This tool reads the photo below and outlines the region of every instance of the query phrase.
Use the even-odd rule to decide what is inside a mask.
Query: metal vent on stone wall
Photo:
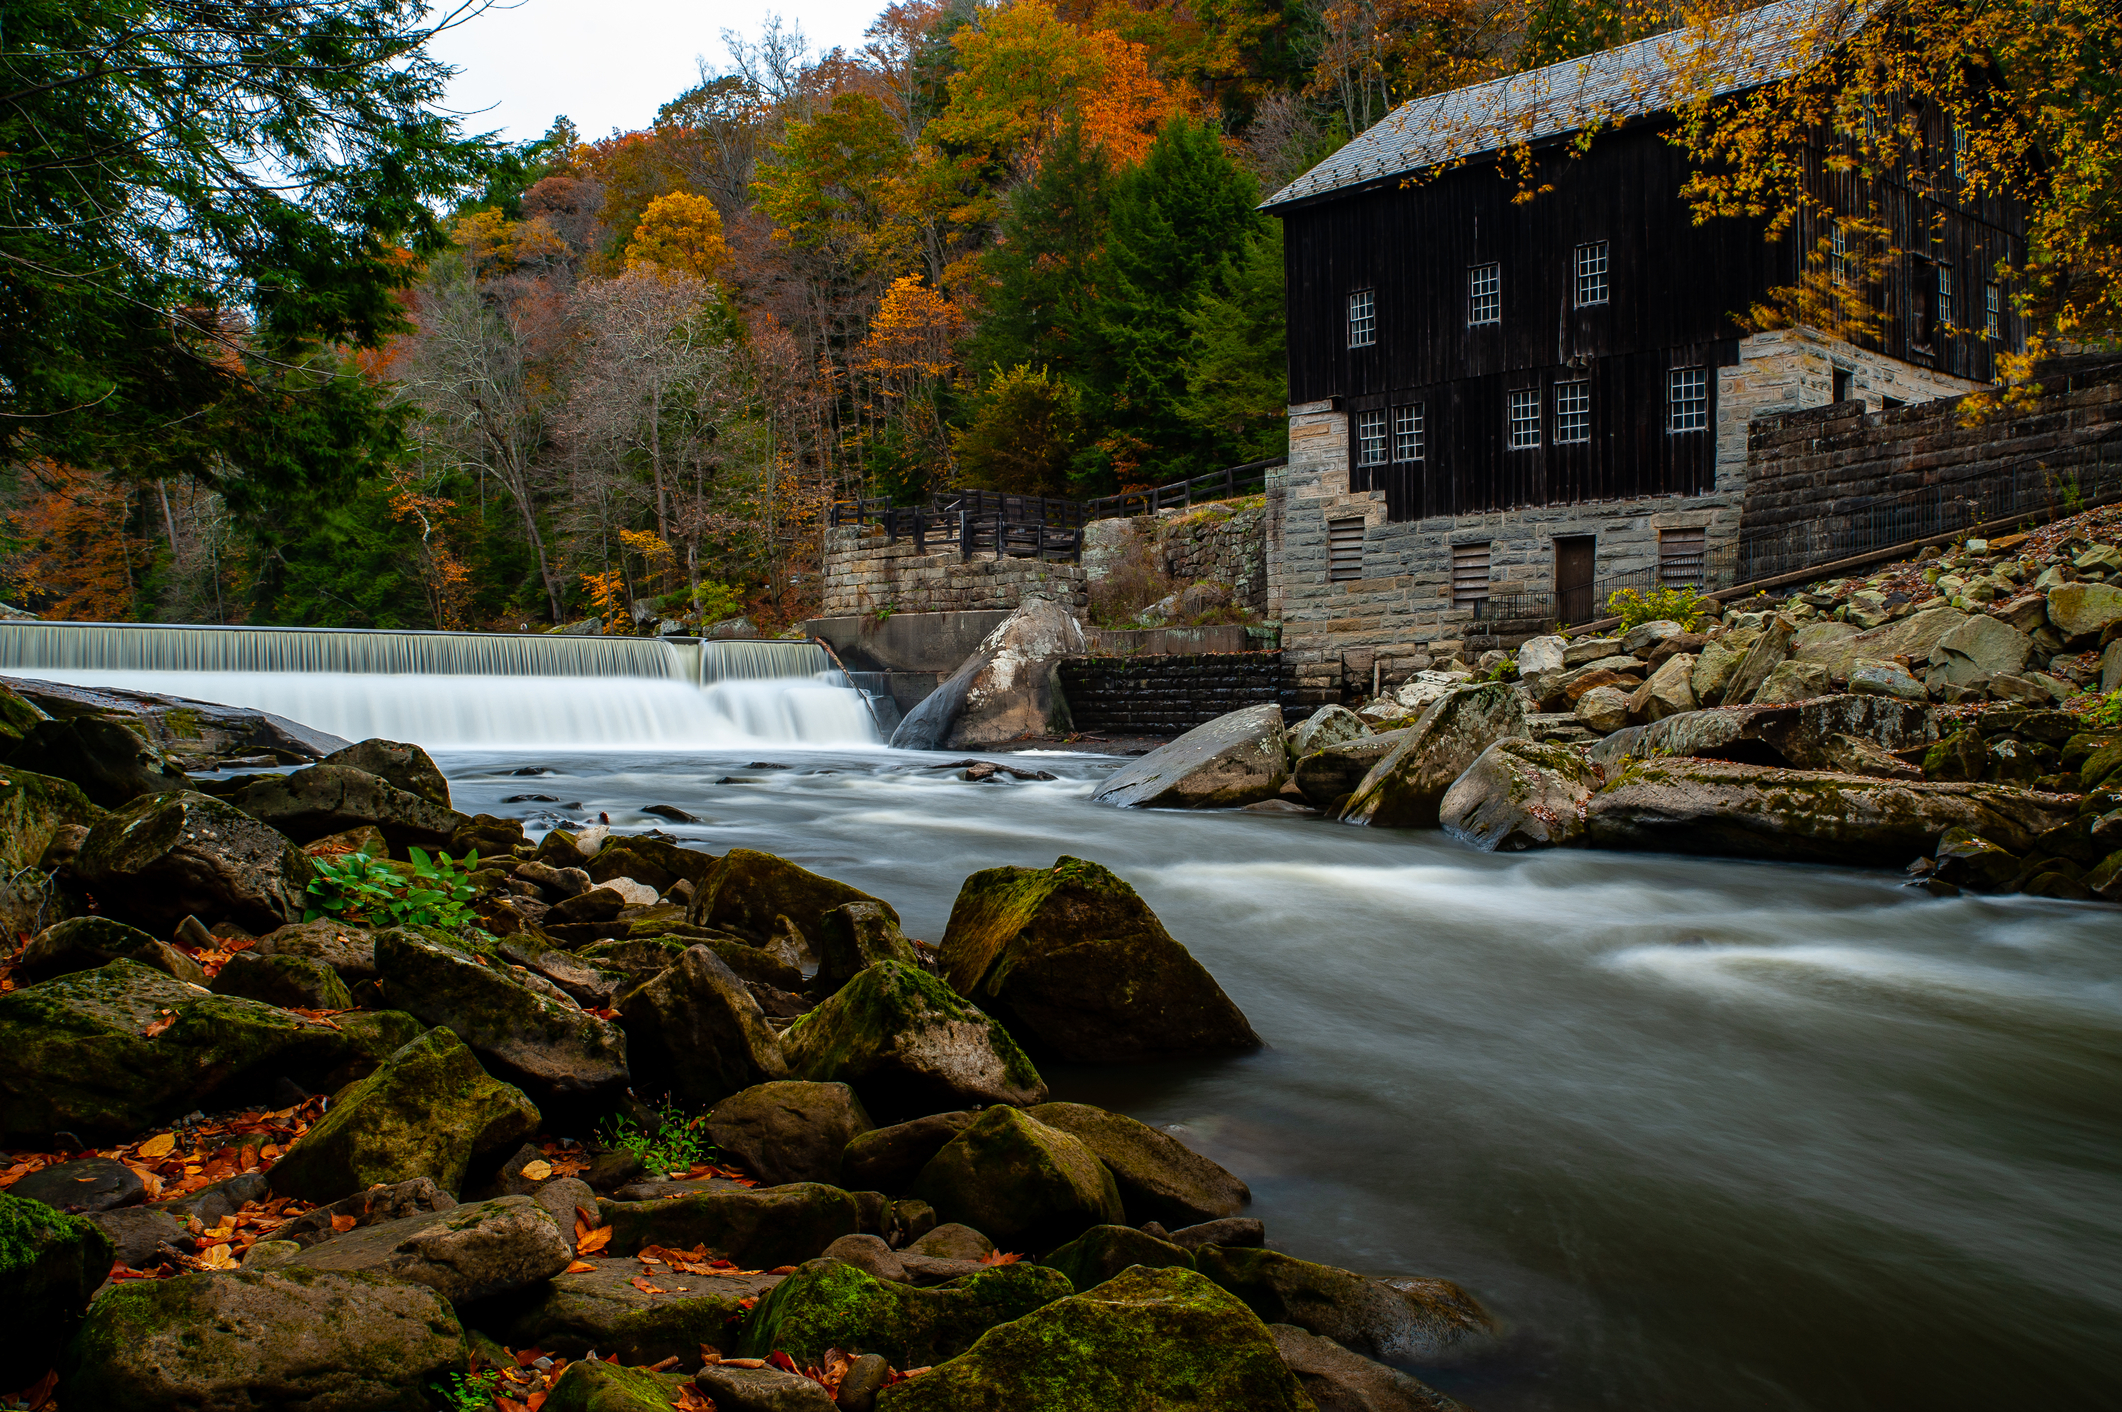
[[[1659,582],[1661,587],[1701,586],[1705,582],[1706,564],[1706,527],[1668,528],[1659,530]]]
[[[1487,542],[1452,545],[1452,585],[1454,606],[1462,607],[1484,602],[1490,597],[1491,545]]]
[[[1328,522],[1328,582],[1357,580],[1363,577],[1363,549],[1365,520],[1358,518]]]

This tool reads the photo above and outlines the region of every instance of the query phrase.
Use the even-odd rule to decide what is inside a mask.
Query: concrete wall
[[[888,545],[884,531],[877,526],[843,526],[828,531],[820,618],[828,618],[879,613],[915,613],[1014,610],[1026,590],[1036,588],[1080,609],[1085,605],[1083,566],[1049,559],[981,557],[964,562],[956,548],[930,544],[925,552],[917,551],[910,537]]]
[[[1009,614],[1009,608],[966,612],[909,613],[814,618],[806,622],[806,632],[829,643],[850,670],[943,673],[953,671]]]
[[[1074,728],[1080,732],[1137,735],[1177,735],[1240,707],[1287,700],[1284,666],[1277,651],[1120,657],[1086,657],[1064,660],[1059,668]]]

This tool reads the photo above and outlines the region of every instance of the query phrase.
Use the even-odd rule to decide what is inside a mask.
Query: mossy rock
[[[94,715],[62,720],[48,720],[34,725],[8,753],[8,764],[75,783],[90,800],[105,808],[115,808],[141,796],[186,789],[191,783],[183,771],[143,735],[119,722]]]
[[[1083,1141],[1013,1108],[995,1107],[988,1110],[936,1154],[916,1180],[911,1193],[930,1203],[942,1221],[962,1223],[985,1234],[1003,1248],[1035,1252],[1053,1249],[1094,1225],[1122,1223],[1125,1211],[1112,1175]]]
[[[1156,1221],[1171,1229],[1236,1215],[1252,1198],[1245,1183],[1215,1162],[1191,1150],[1170,1135],[1126,1116],[1085,1104],[1047,1103],[1029,1109],[1030,1116],[1081,1140],[1113,1175],[1131,1222]]]
[[[37,934],[26,945],[18,963],[23,974],[35,981],[96,968],[118,959],[133,960],[188,983],[203,986],[208,982],[204,969],[188,955],[142,931],[106,917],[88,916],[63,920]]]
[[[967,877],[954,904],[941,949],[942,970],[953,988],[1003,1019],[1020,1039],[1041,1052],[1074,1062],[1123,1062],[1255,1047],[1262,1041],[1209,973],[1168,931],[1130,885],[1098,863],[1062,855],[1051,869],[1000,867]]]
[[[515,1309],[498,1328],[512,1348],[536,1347],[577,1359],[594,1350],[601,1355],[617,1353],[625,1364],[651,1364],[673,1355],[692,1363],[704,1344],[725,1352],[733,1351],[746,1310],[743,1301],[761,1296],[781,1281],[779,1276],[712,1277],[660,1276],[649,1283],[662,1293],[648,1292],[631,1283],[642,1267],[630,1262],[594,1262],[590,1271],[555,1276],[510,1305]]]
[[[331,967],[319,959],[297,955],[260,955],[243,951],[228,959],[211,985],[215,993],[239,996],[286,1008],[324,1010],[350,1010],[354,1005],[346,984]]]
[[[1061,1271],[1077,1290],[1089,1291],[1131,1267],[1195,1269],[1194,1254],[1168,1240],[1162,1240],[1134,1227],[1115,1225],[1097,1225],[1039,1261],[1039,1265]]]
[[[12,768],[0,769],[0,853],[10,872],[39,865],[57,830],[64,825],[94,826],[107,812],[90,801],[80,788],[68,781]]]
[[[720,928],[762,946],[776,935],[776,917],[786,916],[815,952],[822,942],[822,916],[826,911],[850,902],[878,903],[896,924],[899,916],[890,905],[844,883],[817,875],[775,855],[748,849],[733,849],[698,881],[687,919],[695,924]]]
[[[697,887],[720,860],[716,855],[680,846],[661,839],[644,836],[612,837],[585,868],[593,883],[601,884],[622,876],[656,887],[660,894],[682,879],[691,882]]]
[[[998,1103],[1023,1105],[1043,1101],[1047,1090],[1035,1067],[1002,1025],[929,974],[913,966],[887,960],[865,970],[782,1033],[781,1044],[792,1078],[849,1083],[874,1119],[888,1123],[943,1110]]]
[[[2115,741],[2089,752],[2079,771],[2079,788],[2088,793],[2100,788],[2122,786],[2122,741]]]
[[[271,1169],[270,1180],[277,1193],[319,1203],[333,1202],[379,1183],[392,1184],[425,1176],[452,1194],[461,1193],[466,1172],[474,1157],[520,1143],[538,1130],[539,1111],[521,1091],[484,1073],[468,1048],[449,1030],[436,1027],[399,1049],[374,1073],[343,1094]]]
[[[646,1367],[626,1367],[598,1361],[573,1363],[562,1372],[542,1404],[543,1412],[667,1412],[676,1405],[687,1378],[654,1372]],[[688,1351],[696,1358],[697,1347]]]
[[[40,721],[51,719],[48,714],[3,683],[0,683],[0,750],[4,750],[8,742],[18,741]]]
[[[61,1363],[60,1400],[69,1407],[120,1409],[212,1408],[219,1412],[253,1412],[294,1407],[349,1412],[427,1412],[429,1383],[468,1370],[468,1341],[450,1305],[435,1290],[380,1274],[284,1268],[186,1274],[172,1279],[123,1282],[98,1299]]]
[[[0,1070],[0,1139],[15,1140],[67,1130],[88,1141],[127,1136],[196,1108],[213,1109],[222,1096],[239,1101],[254,1091],[259,1097],[281,1075],[313,1083],[352,1057],[354,1050],[340,1030],[255,1001],[211,994],[129,959],[0,995],[0,1050],[9,1060]],[[174,1022],[150,1035],[145,1031],[165,1020]]]
[[[1198,1271],[1239,1298],[1265,1322],[1292,1324],[1364,1355],[1391,1363],[1432,1365],[1457,1361],[1493,1344],[1496,1323],[1476,1299],[1450,1280],[1406,1279],[1389,1283],[1262,1248],[1206,1246],[1195,1253]]]
[[[1313,1405],[1282,1361],[1267,1327],[1240,1302],[1191,1270],[1131,1269],[1088,1292],[1073,1295],[987,1332],[964,1354],[879,1394],[877,1412],[1141,1412],[1243,1408],[1250,1412],[1313,1412]]]
[[[786,1353],[800,1366],[819,1366],[827,1348],[882,1355],[896,1368],[934,1365],[966,1351],[984,1332],[1071,1295],[1074,1288],[1058,1270],[1021,1263],[1002,1265],[928,1289],[883,1279],[836,1259],[815,1259],[803,1265],[761,1301],[744,1329],[738,1345],[741,1356],[765,1357],[777,1351]]]
[[[9,1313],[0,1324],[0,1388],[15,1389],[34,1383],[52,1364],[56,1354],[75,1333],[92,1294],[110,1273],[113,1256],[113,1243],[95,1223],[82,1217],[65,1215],[41,1201],[0,1193],[0,1300]]]
[[[465,819],[447,807],[400,788],[367,771],[338,764],[318,764],[283,775],[261,777],[231,797],[231,803],[303,844],[355,827],[373,824],[395,848],[448,846]]]
[[[919,957],[914,946],[881,904],[853,901],[823,913],[818,984],[828,994],[871,965],[888,960],[918,966]]]
[[[303,895],[315,872],[313,863],[284,835],[227,802],[191,791],[140,797],[95,823],[72,865],[81,882],[96,895],[104,911],[159,934],[170,930],[188,913],[208,922],[233,921],[255,932],[269,931],[301,916]]]
[[[840,1237],[862,1230],[861,1204],[853,1193],[819,1183],[796,1183],[768,1188],[702,1191],[672,1198],[630,1202],[600,1199],[598,1206],[602,1221],[613,1229],[606,1253],[627,1256],[652,1243],[685,1250],[700,1245],[746,1269],[770,1269],[811,1259]]]

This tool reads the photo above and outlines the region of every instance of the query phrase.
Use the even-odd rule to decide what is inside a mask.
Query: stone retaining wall
[[[822,599],[818,613],[820,618],[891,612],[965,612],[1016,609],[1026,591],[1037,588],[1080,611],[1087,605],[1084,566],[1061,561],[985,556],[963,561],[956,546],[918,551],[910,537],[889,544],[882,528],[874,526],[844,526],[827,530]]]
[[[1241,707],[1280,701],[1288,706],[1281,652],[1259,652],[1070,658],[1060,664],[1061,680],[1076,731],[1172,737]]]

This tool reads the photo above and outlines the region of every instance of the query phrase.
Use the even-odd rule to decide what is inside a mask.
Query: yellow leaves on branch
[[[884,295],[868,335],[858,347],[854,361],[855,372],[875,381],[886,396],[905,397],[921,384],[950,378],[958,365],[954,349],[967,333],[968,322],[956,305],[912,274],[895,280]]]
[[[623,256],[627,270],[649,268],[687,275],[711,283],[727,283],[735,261],[725,238],[721,216],[708,198],[680,191],[656,197],[647,204]]]

